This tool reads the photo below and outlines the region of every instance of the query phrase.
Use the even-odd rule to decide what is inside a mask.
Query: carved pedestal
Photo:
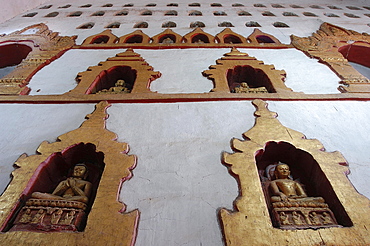
[[[277,226],[282,229],[306,229],[310,228],[313,229],[336,226],[340,227],[337,223],[333,213],[328,207],[329,206],[325,203],[299,202],[274,202],[272,211],[273,219]]]
[[[13,226],[10,231],[18,231],[22,230],[33,231],[80,231],[83,224],[86,219],[86,212],[85,214],[86,204],[81,202],[57,200],[29,199],[16,218]]]

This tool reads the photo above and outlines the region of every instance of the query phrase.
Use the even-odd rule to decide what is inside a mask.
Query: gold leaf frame
[[[125,213],[125,205],[119,202],[118,199],[122,183],[132,177],[132,170],[136,165],[136,156],[127,154],[129,148],[126,143],[120,143],[114,140],[117,138],[116,134],[105,129],[105,119],[108,117],[105,111],[109,104],[104,101],[97,104],[95,111],[91,114],[87,115],[87,120],[77,129],[64,134],[58,137],[58,141],[52,143],[46,142],[41,143],[37,150],[39,154],[28,156],[24,154],[17,160],[15,164],[18,168],[13,172],[13,178],[9,186],[0,198],[0,223],[4,229],[7,220],[13,212],[13,209],[18,200],[20,195],[26,187],[31,177],[39,165],[55,152],[59,152],[75,144],[81,143],[90,143],[96,145],[96,151],[104,152],[104,160],[105,166],[96,195],[96,197],[88,217],[87,224],[83,232],[71,233],[65,232],[39,233],[24,231],[15,231],[0,233],[0,239],[3,245],[15,245],[21,242],[25,245],[91,245],[92,242],[96,245],[103,245],[107,243],[111,245],[133,245],[135,241],[139,214],[138,210]]]
[[[31,90],[26,86],[34,74],[46,65],[58,58],[66,51],[74,46],[76,37],[60,36],[57,32],[53,32],[43,23],[29,26],[21,30],[0,37],[0,45],[21,44],[29,46],[32,50],[24,60],[11,72],[0,79],[0,95],[27,95]]]
[[[229,171],[237,179],[240,189],[239,197],[234,202],[234,210],[221,209],[219,213],[224,237],[226,245],[328,245],[370,245],[367,227],[370,220],[370,201],[356,191],[346,176],[348,172],[345,159],[339,152],[326,153],[321,143],[315,139],[306,139],[303,134],[283,126],[277,119],[277,114],[268,110],[265,102],[257,98],[253,103],[257,109],[255,113],[257,118],[254,127],[243,134],[245,140],[232,139],[231,144],[234,153],[223,153],[222,158],[223,163],[229,167]],[[255,155],[257,151],[264,148],[265,144],[271,141],[279,142],[283,141],[309,153],[317,162],[319,166],[326,176],[339,200],[353,223],[351,227],[299,230],[281,230],[272,226],[256,166]]]
[[[351,66],[348,61],[339,51],[340,48],[349,45],[355,44],[370,49],[370,35],[365,33],[360,34],[360,33],[333,25],[329,23],[323,23],[318,30],[310,36],[302,38],[291,34],[291,42],[293,46],[307,54],[309,56],[317,59],[328,66],[340,77],[342,85],[338,87],[339,92],[358,93],[370,93],[370,80],[364,76]]]
[[[230,93],[230,89],[228,83],[226,75],[227,74],[227,70],[232,69],[236,66],[249,66],[255,69],[260,69],[266,74],[270,81],[275,91],[282,94],[287,93],[292,93],[291,89],[285,86],[284,81],[287,73],[283,70],[276,70],[273,65],[267,65],[253,57],[250,56],[246,53],[240,52],[234,47],[231,52],[225,54],[222,58],[217,60],[216,63],[218,65],[211,65],[209,70],[203,71],[203,75],[210,79],[214,82],[214,87],[211,92],[224,93]]]

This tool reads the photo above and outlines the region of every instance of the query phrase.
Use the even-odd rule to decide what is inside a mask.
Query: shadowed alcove
[[[43,162],[37,168],[20,197],[8,221],[2,231],[18,231],[16,230],[27,231],[83,231],[86,225],[87,216],[94,201],[104,167],[104,153],[100,152],[96,152],[96,145],[89,143],[78,143],[67,148],[60,152],[56,152],[52,154]],[[72,176],[73,170],[76,164],[84,164],[87,169],[87,175],[85,180],[91,183],[91,191],[87,205],[82,207],[83,203],[70,201],[56,200],[35,199],[31,198],[31,194],[35,192],[50,193],[63,181]],[[56,210],[60,210],[60,222],[72,211],[75,213],[69,224],[53,223],[52,217],[56,215]],[[40,222],[35,222],[35,217],[37,217],[38,211],[44,211]],[[29,216],[33,216],[28,221],[24,221],[24,217],[27,217],[27,209]]]
[[[0,46],[0,78],[3,77],[8,74],[14,69],[16,65],[20,64],[27,56],[32,50],[32,48],[26,45],[20,44],[10,44],[6,45]]]
[[[90,87],[87,92],[87,94],[93,94],[105,89],[110,89],[108,88],[114,87],[118,80],[124,80],[125,82],[125,87],[130,91],[131,91],[134,85],[137,75],[137,71],[128,66],[114,66],[114,67],[101,71],[94,81]]]
[[[276,92],[272,85],[271,81],[268,76],[267,76],[263,70],[254,68],[251,66],[246,65],[244,66],[236,66],[232,69],[228,69],[227,74],[227,79],[230,90],[230,92],[234,92],[236,87],[240,87],[241,83],[246,82],[250,88],[252,88],[265,87],[269,93],[274,93]]]
[[[353,226],[353,224],[340,202],[329,181],[317,162],[310,153],[297,148],[291,144],[286,142],[276,142],[273,141],[265,143],[265,148],[256,152],[255,157],[257,167],[265,197],[267,206],[269,208],[270,216],[275,227],[278,227],[273,215],[272,212],[272,207],[270,199],[272,194],[269,186],[274,177],[273,173],[274,169],[270,169],[271,166],[280,162],[288,165],[290,169],[292,179],[301,184],[309,197],[322,197],[334,214],[338,224],[346,227]],[[272,179],[267,178],[272,175]]]

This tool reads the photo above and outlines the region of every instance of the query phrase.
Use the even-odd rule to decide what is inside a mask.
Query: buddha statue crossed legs
[[[280,162],[275,167],[274,174],[276,178],[269,183],[271,207],[275,222],[277,223],[277,227],[285,229],[300,229],[325,227],[337,225],[334,215],[322,197],[309,197],[304,190],[301,184],[290,177],[290,169],[288,165]],[[268,171],[269,179],[274,175]],[[330,223],[325,220],[329,221],[330,220],[334,222]]]
[[[91,192],[92,184],[88,181],[85,180],[88,171],[86,166],[83,164],[77,164],[73,170],[72,176],[61,182],[58,185],[55,189],[51,194],[47,193],[36,192],[32,193],[32,198],[40,199],[55,200],[75,201],[80,202],[87,203]]]
[[[308,197],[301,185],[297,182],[289,178],[290,173],[289,166],[283,163],[279,163],[275,168],[275,175],[276,179],[271,182],[270,186],[273,196],[271,196],[271,202],[290,202],[299,201],[304,202],[325,203],[324,199],[321,197]]]

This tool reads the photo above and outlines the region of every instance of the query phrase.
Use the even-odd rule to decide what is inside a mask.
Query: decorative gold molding
[[[257,28],[255,28],[252,34],[247,37],[247,40],[251,42],[250,43],[258,44],[260,43],[264,45],[274,44],[277,45],[281,45],[281,43],[277,38],[272,35],[263,32]],[[262,38],[267,38],[269,42],[263,42],[264,39]]]
[[[83,41],[83,45],[94,44],[98,44],[102,43],[110,45],[115,43],[118,41],[118,37],[113,34],[112,33],[110,29],[107,29],[102,32],[98,34],[91,36],[87,38]]]
[[[168,28],[161,33],[156,35],[151,38],[153,44],[169,44],[167,45],[176,44],[180,44],[182,41],[182,36],[178,34],[171,29]],[[168,42],[164,42],[164,41],[166,38],[170,38],[173,42],[173,43]]]
[[[145,34],[142,30],[138,30],[120,37],[115,36],[110,30],[106,30],[101,33],[93,35],[85,39],[81,45],[77,45],[73,48],[93,49],[96,48],[126,48],[130,47],[163,48],[169,49],[180,48],[190,48],[197,47],[201,48],[226,47],[263,48],[291,48],[293,45],[286,44],[282,44],[278,39],[271,35],[260,31],[259,29],[255,29],[254,33],[247,37],[241,35],[232,31],[230,28],[226,28],[215,36],[205,32],[200,28],[195,28],[194,30],[183,36],[180,35],[168,28],[162,32],[150,38],[149,36]],[[206,36],[209,42],[200,43],[198,42],[192,42],[192,38],[198,34],[202,34]],[[265,36],[270,38],[274,42],[267,42],[265,43],[257,41],[256,36]],[[98,43],[93,43],[93,40],[102,36],[106,36],[104,42]],[[162,36],[171,36],[172,42],[161,42]],[[135,36],[142,37],[129,43],[127,40]]]
[[[253,78],[241,75],[237,76],[240,81],[235,81],[235,83],[240,85],[243,82],[247,82],[250,88],[265,87],[269,93],[290,93],[293,91],[284,85],[284,81],[286,74],[284,70],[275,70],[274,65],[267,65],[253,57],[250,57],[247,53],[243,53],[234,48],[233,48],[231,52],[226,54],[222,58],[217,60],[215,65],[210,66],[210,69],[203,71],[203,75],[210,79],[214,82],[214,87],[211,92],[224,92],[228,93],[234,90],[235,86],[232,81],[229,81],[228,74],[229,71],[244,67],[254,69],[256,76],[252,76]],[[248,82],[251,80],[257,80],[257,74],[261,75],[259,86],[253,86]]]
[[[125,79],[120,77],[115,78],[116,80],[111,82],[111,86],[107,87],[98,88],[102,76],[108,74],[111,69],[122,67],[128,68],[130,70],[135,74],[135,78],[131,78],[132,88],[130,88],[131,93],[148,93],[152,92],[149,89],[151,81],[152,81],[161,76],[160,72],[155,72],[152,67],[148,65],[142,57],[130,48],[123,52],[118,54],[114,57],[109,58],[105,61],[100,63],[96,66],[90,67],[84,72],[79,73],[76,78],[78,85],[74,89],[69,92],[65,93],[65,95],[85,94],[92,94],[97,92],[102,89],[108,89],[114,86],[118,79]],[[120,76],[124,76],[121,73]]]
[[[343,28],[327,23],[323,23],[318,31],[310,36],[303,38],[291,35],[292,45],[304,52],[309,56],[319,59],[319,61],[327,65],[340,77],[342,85],[338,87],[338,90],[342,92],[361,93],[370,93],[370,80],[361,74],[349,64],[347,59],[338,51],[346,46],[360,46],[370,49],[370,35],[365,33],[361,34],[355,31]]]
[[[131,33],[120,37],[118,43],[129,43],[131,44],[135,43],[139,43],[148,44],[150,41],[150,37],[141,31],[141,30],[137,30]],[[129,39],[135,37],[135,36],[139,36],[141,37],[141,41],[135,42],[130,42]]]
[[[220,215],[222,228],[226,245],[365,245],[370,245],[367,227],[370,220],[370,201],[356,191],[344,173],[348,173],[347,163],[339,152],[326,153],[321,143],[314,139],[306,139],[303,134],[283,126],[277,118],[277,114],[268,110],[267,105],[264,101],[257,99],[252,102],[256,107],[256,121],[254,127],[242,134],[245,140],[232,139],[231,144],[234,153],[223,153],[222,158],[223,163],[229,167],[229,171],[237,179],[240,189],[239,196],[234,203],[235,210],[220,209]],[[257,158],[260,152],[266,150],[266,144],[271,142],[280,143],[285,142],[288,146],[295,147],[299,152],[312,157],[315,162],[315,170],[323,172],[331,187],[339,202],[339,206],[343,206],[345,212],[352,222],[342,222],[342,227],[335,227],[312,230],[283,230],[273,227],[261,185],[259,173],[257,169]],[[294,164],[298,157],[287,156]],[[285,151],[281,152],[276,153],[283,156]]]
[[[195,29],[187,34],[183,36],[183,42],[189,44],[198,44],[196,45],[203,44],[214,44],[215,42],[215,37],[210,34],[206,32],[202,29],[198,27],[198,28]]]
[[[229,43],[236,44],[246,44],[248,43],[245,37],[232,31],[230,28],[225,28],[224,30],[219,33],[215,36],[215,41],[216,39],[217,43],[224,44],[231,44]]]
[[[96,146],[96,151],[104,152],[104,160],[105,166],[96,195],[96,197],[88,217],[87,225],[83,232],[71,233],[60,232],[46,233],[23,231],[11,231],[0,234],[0,239],[3,245],[14,245],[20,242],[26,245],[89,245],[93,242],[98,245],[112,244],[113,241],[121,245],[133,245],[135,240],[138,220],[140,211],[136,210],[125,214],[125,206],[117,200],[118,198],[122,183],[132,177],[131,170],[136,166],[136,157],[132,155],[127,155],[129,147],[126,143],[120,143],[114,140],[117,138],[116,134],[105,129],[105,120],[107,117],[105,110],[109,106],[107,102],[100,102],[93,113],[86,116],[87,120],[77,129],[69,132],[58,137],[58,141],[51,143],[44,141],[39,147],[36,155],[28,156],[24,154],[17,160],[15,164],[18,168],[13,172],[13,178],[9,186],[0,198],[0,223],[3,228],[16,203],[17,203],[39,165],[55,152],[60,152],[73,145],[80,143],[89,143]]]
[[[67,50],[71,48],[75,43],[75,37],[60,36],[57,32],[50,31],[46,25],[41,23],[30,26],[18,31],[0,37],[0,46],[15,44],[21,44],[29,47],[33,50],[28,55],[11,73],[0,79],[0,95],[25,95],[29,93],[30,89],[26,86],[34,74],[43,67],[62,55]]]

